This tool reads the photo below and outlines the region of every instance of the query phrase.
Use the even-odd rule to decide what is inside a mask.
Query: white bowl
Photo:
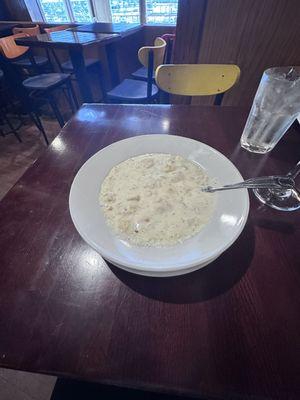
[[[239,182],[243,180],[242,176],[233,164],[221,153],[209,146],[194,140],[178,136],[154,134],[134,137],[114,143],[98,152],[83,165],[75,177],[70,191],[69,206],[72,220],[81,237],[108,261],[117,266],[138,274],[154,276],[169,276],[187,273],[204,266],[214,260],[233,244],[242,231],[248,217],[249,205],[248,193],[246,189],[220,192],[216,193],[216,204],[211,220],[198,234],[180,244],[170,247],[157,248],[153,247],[139,247],[131,244],[115,235],[106,223],[104,215],[99,204],[99,194],[102,182],[112,168],[123,161],[135,156],[148,153],[167,153],[182,156],[200,165],[210,177],[216,178],[220,185]]]

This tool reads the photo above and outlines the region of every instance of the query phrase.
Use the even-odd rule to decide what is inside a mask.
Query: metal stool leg
[[[1,112],[1,117],[7,124],[18,140],[19,142],[23,142],[22,141],[18,133],[11,122],[7,116],[4,112]]]
[[[71,97],[75,105],[75,107],[78,111],[79,107],[79,106],[77,98],[73,87],[71,82],[70,80],[67,84],[68,90],[71,95]]]
[[[68,86],[67,87],[62,89],[62,90],[69,105],[72,113],[73,115],[75,112],[75,110],[73,102],[71,98]]]
[[[61,128],[65,125],[64,120],[56,104],[55,100],[52,95],[48,95],[48,99],[54,113],[56,117],[57,121],[58,121]]]
[[[31,114],[30,112],[30,116],[32,120],[42,134],[47,145],[49,145],[48,137],[47,136],[41,121],[37,113],[32,112]]]

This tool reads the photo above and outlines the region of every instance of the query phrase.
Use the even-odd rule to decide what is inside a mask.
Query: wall
[[[9,19],[9,14],[5,3],[0,1],[0,20],[5,20]]]
[[[164,34],[169,33],[175,33],[176,27],[174,26],[167,26],[151,25],[147,25],[145,26],[144,27],[144,41],[145,45],[153,45],[155,38]]]
[[[6,7],[8,11],[8,17],[10,20],[23,21],[31,21],[30,16],[27,10],[24,0],[0,0]]]
[[[235,63],[241,67],[241,79],[237,86],[228,92],[224,98],[223,105],[240,105],[250,107],[262,74],[265,69],[271,66],[288,65],[300,65],[300,7],[299,0],[180,0],[176,42],[175,57],[176,62],[201,63]],[[193,98],[192,103],[210,104],[212,100],[208,98]]]

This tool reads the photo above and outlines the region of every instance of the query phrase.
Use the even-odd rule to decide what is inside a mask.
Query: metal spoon
[[[216,187],[208,186],[201,189],[202,191],[207,192],[211,192],[227,190],[244,188],[251,189],[263,188],[276,189],[291,189],[295,188],[294,176],[298,174],[300,170],[294,171],[295,169],[292,170],[292,175],[284,176],[279,175],[273,176],[268,176],[253,178],[244,181],[239,183],[227,185],[220,187]]]
[[[295,179],[297,177],[300,172],[300,161],[298,161],[298,162],[292,170],[288,172],[286,176],[291,177],[293,179]]]

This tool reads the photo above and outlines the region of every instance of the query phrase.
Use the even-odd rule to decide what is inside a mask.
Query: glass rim
[[[287,79],[281,75],[281,76],[278,74],[271,74],[277,70],[280,70],[288,72],[292,67],[300,73],[300,66],[281,66],[279,67],[271,67],[265,70],[263,74],[263,75],[267,75],[270,78],[282,81],[286,81]],[[299,80],[300,78],[300,77],[294,81],[290,81],[290,82],[294,82]]]

